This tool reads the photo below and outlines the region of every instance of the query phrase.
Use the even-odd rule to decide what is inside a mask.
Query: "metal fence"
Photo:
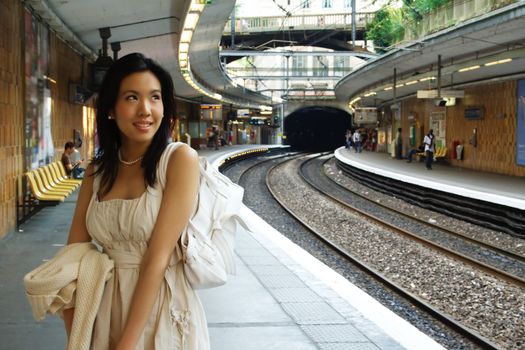
[[[249,33],[270,32],[286,30],[315,30],[334,29],[351,30],[352,20],[352,13],[340,13],[338,14],[302,15],[287,16],[251,17],[235,18],[235,29],[236,33]],[[360,13],[356,13],[356,29],[364,29],[368,23],[373,20],[375,13],[369,12],[364,12]],[[231,31],[231,20],[229,20],[224,29],[224,34],[229,34]]]

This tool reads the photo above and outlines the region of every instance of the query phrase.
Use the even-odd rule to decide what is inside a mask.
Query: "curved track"
[[[471,265],[497,277],[502,278],[525,289],[525,257],[484,242],[477,240],[455,231],[438,226],[372,200],[360,194],[352,192],[327,177],[323,171],[326,160],[321,160],[319,156],[307,160],[301,165],[299,174],[303,180],[323,195],[328,197],[349,209],[362,215],[367,219],[379,224],[389,229],[404,235],[425,245]]]
[[[487,349],[495,349],[499,348],[498,346],[475,331],[465,326],[451,317],[435,308],[429,303],[421,299],[374,269],[364,262],[347,251],[338,244],[332,241],[321,234],[298,215],[284,203],[274,191],[269,183],[269,178],[273,170],[277,168],[280,164],[271,167],[266,176],[266,186],[274,198],[282,207],[285,210],[306,228],[312,234],[316,236],[340,255],[354,264],[358,266],[364,271],[377,280],[386,285],[395,292],[408,300],[422,310],[428,313],[438,320],[478,345]],[[522,283],[521,279],[516,280],[512,275],[507,276],[505,273],[495,272],[499,275],[511,280],[515,283]],[[493,272],[493,270],[489,265],[482,267],[485,269]],[[417,238],[421,241],[434,246],[431,242]],[[379,220],[383,226],[389,224],[383,220]],[[446,254],[457,255],[452,250]],[[438,249],[443,252],[443,246]],[[366,215],[364,212],[359,214]],[[397,226],[394,230],[398,231]]]
[[[245,187],[245,204],[287,237],[317,258],[337,271],[347,279],[379,301],[384,305],[448,348],[476,348],[471,339],[464,337],[462,331],[455,332],[456,327],[450,328],[447,322],[441,322],[422,308],[414,307],[410,299],[401,294],[392,291],[387,284],[375,278],[374,274],[370,274],[356,267],[356,264],[348,260],[345,254],[339,253],[332,248],[293,217],[276,202],[266,186],[266,175],[268,170],[280,162],[288,159],[275,156],[269,159],[258,160],[254,158],[239,163],[230,168],[226,172],[231,179]],[[488,343],[483,341],[481,347],[486,347]]]

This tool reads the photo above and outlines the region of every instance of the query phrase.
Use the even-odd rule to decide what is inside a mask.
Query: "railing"
[[[315,30],[334,29],[351,30],[352,20],[352,13],[341,13],[339,14],[300,15],[287,17],[280,16],[258,17],[250,17],[236,18],[235,23],[235,29],[236,33],[241,33],[268,32],[286,30]],[[364,12],[362,13],[356,13],[356,29],[360,30],[365,28],[367,24],[373,20],[375,13],[371,12]],[[229,20],[224,29],[224,34],[227,35],[231,33],[231,20]]]
[[[454,0],[449,3],[441,7],[430,13],[426,14],[420,22],[407,24],[404,37],[404,41],[416,40],[430,34],[458,24],[472,18],[480,16],[513,3],[518,2],[517,0]]]

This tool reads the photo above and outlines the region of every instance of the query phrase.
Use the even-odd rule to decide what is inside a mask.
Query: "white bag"
[[[184,272],[189,282],[194,289],[200,289],[216,287],[224,284],[227,280],[227,273],[235,274],[234,243],[239,222],[246,230],[250,231],[246,224],[239,216],[244,189],[231,181],[208,163],[207,159],[200,157],[200,172],[201,178],[196,212],[189,222],[181,237],[181,245],[184,262]]]

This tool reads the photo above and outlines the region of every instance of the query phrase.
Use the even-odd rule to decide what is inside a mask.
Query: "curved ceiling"
[[[193,75],[198,79],[201,84],[229,99],[248,104],[271,104],[271,98],[265,96],[243,88],[233,84],[229,77],[224,73],[219,57],[219,45],[225,24],[228,20],[235,6],[235,0],[224,0],[214,2],[206,6],[200,17],[198,24],[194,32],[191,43],[189,53],[189,58]]]
[[[186,13],[193,1],[189,0],[174,1],[168,0],[145,1],[141,0],[112,1],[100,0],[81,1],[69,0],[29,0],[24,3],[29,6],[65,41],[91,61],[95,60],[102,47],[102,40],[99,33],[99,28],[110,28],[111,36],[108,40],[108,55],[113,56],[109,44],[119,42],[122,49],[118,52],[119,57],[132,52],[140,52],[158,62],[170,72],[174,81],[177,96],[193,99],[197,102],[214,102],[192,88],[183,78],[178,61],[179,42]],[[219,59],[219,44],[225,23],[228,19],[235,4],[235,0],[222,0],[206,6],[197,25],[191,45],[190,58],[195,73],[210,89],[238,100],[261,104],[268,104],[268,99],[264,96],[235,87],[223,72]]]

